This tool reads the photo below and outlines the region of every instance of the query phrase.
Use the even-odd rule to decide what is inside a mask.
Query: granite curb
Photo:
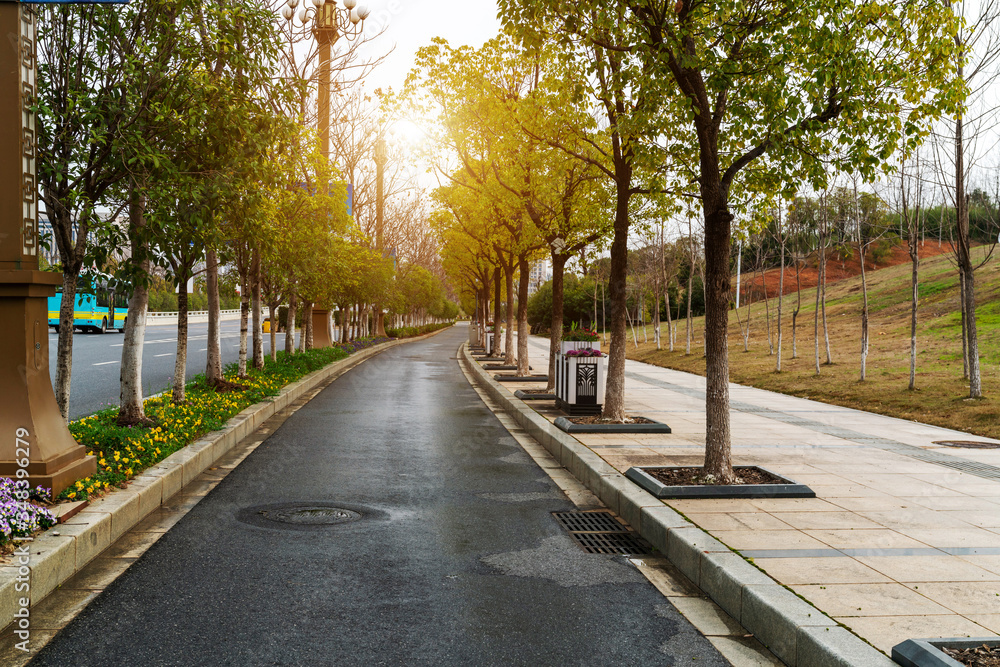
[[[335,379],[370,358],[396,345],[426,339],[448,329],[444,328],[422,336],[391,341],[357,351],[348,357],[309,374],[283,387],[277,396],[249,407],[230,419],[222,429],[207,434],[133,478],[126,489],[117,490],[93,502],[66,522],[43,532],[30,542],[22,542],[30,548],[28,574],[24,574],[15,557],[10,565],[0,567],[0,628],[6,628],[23,606],[19,603],[25,597],[33,607],[85,566],[145,517],[169,501],[176,493],[258,428],[269,418],[324,382]]]
[[[522,428],[550,452],[552,456],[662,553],[708,596],[789,667],[899,667],[896,663],[764,573],[648,492],[639,487],[577,439],[559,429],[493,379],[474,359],[462,344],[462,358],[482,386]]]

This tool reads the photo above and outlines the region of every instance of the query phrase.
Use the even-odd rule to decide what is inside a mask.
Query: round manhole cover
[[[1000,449],[1000,444],[971,441],[935,441],[934,444],[956,448],[979,449]]]
[[[236,517],[243,522],[265,527],[285,527],[302,529],[342,524],[359,520],[364,517],[360,512],[342,507],[317,503],[288,503],[257,506],[241,509]]]

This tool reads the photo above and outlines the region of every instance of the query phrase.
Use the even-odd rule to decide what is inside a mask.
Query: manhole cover
[[[936,441],[932,444],[936,444],[955,448],[978,449],[1000,449],[1000,444],[971,441]]]
[[[332,507],[292,507],[278,509],[258,510],[258,513],[268,520],[299,525],[329,525],[343,523],[357,520],[361,518],[361,514],[347,509]]]
[[[570,534],[581,548],[588,553],[605,554],[644,555],[652,553],[652,548],[647,542],[631,529],[617,520],[609,511],[570,511],[568,512],[553,512],[553,515]]]
[[[287,503],[256,506],[242,509],[237,514],[237,518],[243,522],[264,527],[286,527],[298,529],[316,528],[352,522],[364,518],[360,512],[342,507],[318,503]]]

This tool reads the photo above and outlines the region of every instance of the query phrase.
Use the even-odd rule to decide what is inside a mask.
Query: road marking
[[[112,364],[120,363],[120,361],[106,361],[108,362],[104,362],[94,363],[93,366],[101,366],[105,365]]]
[[[158,358],[160,357],[171,356],[175,353],[164,353],[166,354],[162,354],[154,355],[154,357]]]

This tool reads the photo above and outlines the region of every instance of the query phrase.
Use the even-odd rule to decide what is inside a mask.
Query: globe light
[[[322,8],[324,4],[324,0],[312,0],[312,2],[315,8],[318,9]]]
[[[344,5],[347,9],[351,10],[355,8],[357,5],[357,0],[344,0]]]
[[[352,9],[350,13],[350,19],[351,23],[355,25],[361,21],[361,17],[358,13],[357,9]],[[351,0],[345,0],[346,2]]]
[[[298,5],[299,1],[300,0],[288,0],[287,2],[287,6],[294,10]]]
[[[370,14],[370,9],[364,5],[360,5],[357,9],[358,14],[361,20],[365,20]]]
[[[291,20],[295,11],[290,7],[291,6],[286,5],[281,8],[281,15],[287,20]]]
[[[299,12],[298,17],[299,17],[299,21],[304,24],[308,18],[308,14],[307,10],[303,7]]]

